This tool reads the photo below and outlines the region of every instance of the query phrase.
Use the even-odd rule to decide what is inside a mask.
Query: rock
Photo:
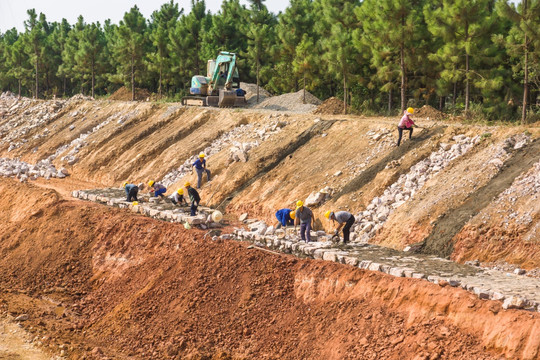
[[[248,213],[243,213],[241,216],[240,214],[239,221],[243,222],[244,221],[248,218]]]
[[[506,298],[503,303],[503,309],[520,309],[526,306],[526,300],[520,297],[516,296],[511,296],[507,298]]]
[[[440,145],[441,149],[445,151],[449,151],[451,149],[451,145],[447,143],[441,143]]]
[[[338,171],[333,175],[336,177],[340,176],[341,174],[342,176],[342,171]]]
[[[312,206],[317,206],[325,199],[326,195],[325,193],[319,192],[312,192],[305,201],[305,206],[309,207]]]
[[[495,158],[497,159],[491,159],[493,160],[489,161],[489,164],[491,164],[498,168],[499,169],[503,167],[504,163],[501,159]]]
[[[66,176],[70,175],[69,174],[68,170],[65,168],[61,168],[59,171],[59,173],[61,173],[65,175]]]
[[[519,275],[524,275],[526,272],[526,270],[518,268],[514,270],[514,274]]]
[[[264,234],[264,235],[268,236],[270,235],[274,235],[276,231],[277,230],[273,227],[275,226],[269,226],[266,230]]]
[[[75,129],[75,124],[74,126],[73,124],[69,126],[69,130],[71,131]]]
[[[30,317],[26,314],[22,314],[18,316],[15,319],[15,321],[27,321],[29,318]]]

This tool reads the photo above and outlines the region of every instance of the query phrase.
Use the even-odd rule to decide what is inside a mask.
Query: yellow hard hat
[[[180,187],[177,191],[177,192],[179,195],[183,195],[184,194],[184,190],[181,188]]]
[[[295,220],[295,211],[290,211],[290,213],[289,214],[291,219]]]
[[[411,114],[415,113],[414,112],[414,108],[410,107],[408,109],[407,107],[407,112]]]
[[[148,186],[152,187],[154,185],[155,181],[151,180],[148,182]]]
[[[133,201],[132,204],[133,206],[137,206],[138,204],[138,202],[137,201]]]
[[[125,182],[122,184],[122,188],[125,188],[128,183],[129,182]]]
[[[186,182],[184,186],[186,187],[190,187],[191,186],[190,182]]]
[[[296,204],[297,207],[302,207],[304,205],[303,201],[299,200],[298,200]]]
[[[328,219],[330,219],[330,217],[333,212],[329,210],[330,211],[328,211],[323,215]]]
[[[204,153],[200,153],[199,156],[199,158],[204,158],[205,156],[205,154]]]

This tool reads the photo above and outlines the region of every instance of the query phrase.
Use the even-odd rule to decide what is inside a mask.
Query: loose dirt
[[[343,101],[334,97],[331,97],[323,102],[322,104],[317,107],[313,113],[315,114],[328,115],[336,115],[341,114],[343,113],[344,105]]]
[[[530,357],[538,339],[531,330],[539,318],[517,311],[500,311],[500,304],[483,301],[459,289],[438,286],[410,279],[400,279],[330,263],[297,259],[287,256],[275,256],[248,249],[245,244],[232,241],[218,242],[203,239],[203,231],[187,231],[179,224],[169,224],[92,204],[55,199],[53,203],[43,207],[37,200],[51,197],[54,193],[44,194],[42,189],[9,181],[0,186],[1,192],[16,186],[18,197],[37,202],[34,208],[23,212],[18,221],[8,223],[0,244],[1,260],[0,299],[4,310],[13,315],[26,313],[30,316],[26,325],[40,339],[41,345],[57,351],[64,349],[71,359],[184,359],[372,359],[435,358],[497,359],[500,355]],[[3,197],[0,201],[2,206],[19,199]],[[491,329],[483,333],[478,328]]]
[[[438,110],[434,108],[429,105],[424,105],[419,109],[415,109],[414,116],[415,117],[424,118],[428,118],[431,120],[438,121],[443,120],[449,117],[449,116]]]
[[[122,86],[109,97],[110,100],[132,101],[132,91],[124,86]],[[144,89],[136,88],[135,91],[135,101],[144,101],[150,98],[152,94],[148,90]]]

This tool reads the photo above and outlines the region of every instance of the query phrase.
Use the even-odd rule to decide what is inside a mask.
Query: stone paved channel
[[[427,255],[413,254],[365,243],[337,244],[330,241],[331,236],[322,231],[312,232],[312,238],[318,241],[307,243],[300,240],[298,235],[290,228],[285,231],[266,227],[263,223],[248,219],[249,230],[238,228],[231,234],[220,234],[221,239],[232,239],[251,242],[256,246],[274,250],[304,258],[311,258],[337,262],[364,269],[383,272],[392,276],[422,279],[443,286],[460,287],[473,293],[481,299],[501,300],[504,309],[521,309],[540,312],[540,279],[474,266],[455,263],[450,260]],[[223,225],[213,221],[211,214],[215,211],[207,207],[199,207],[199,214],[193,217],[188,215],[189,209],[177,207],[166,201],[153,198],[145,198],[137,205],[125,201],[124,189],[110,188],[74,191],[72,197],[97,202],[111,206],[128,209],[134,212],[166,221],[185,223],[205,229],[219,228]],[[217,233],[212,239],[217,239]]]

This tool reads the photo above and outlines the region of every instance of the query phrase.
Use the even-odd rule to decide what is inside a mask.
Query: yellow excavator
[[[236,53],[221,51],[215,60],[209,60],[207,64],[207,76],[197,75],[193,76],[190,89],[190,96],[187,96],[182,99],[182,105],[203,106],[213,106],[224,107],[245,106],[246,102],[245,97],[245,92],[240,89],[240,81],[236,64]]]

